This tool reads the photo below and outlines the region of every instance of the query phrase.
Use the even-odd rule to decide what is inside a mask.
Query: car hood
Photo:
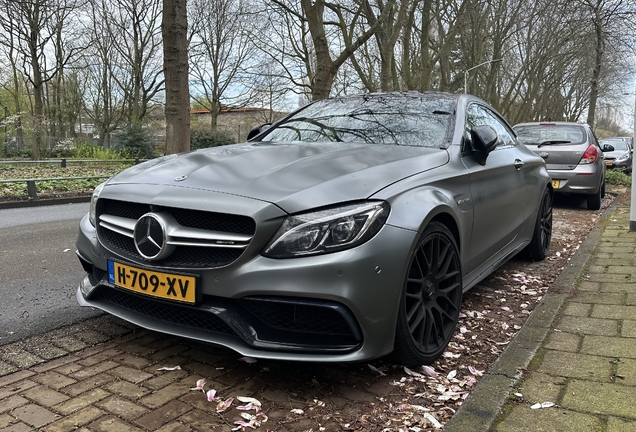
[[[290,213],[334,203],[368,198],[381,189],[406,177],[447,164],[449,157],[446,150],[435,148],[338,143],[275,143],[259,142],[211,148],[155,159],[130,168],[112,178],[108,184],[168,185],[236,195],[273,203]]]
[[[629,154],[629,151],[625,150],[614,150],[616,151],[608,152],[604,152],[605,157],[612,158],[610,159],[615,159]]]

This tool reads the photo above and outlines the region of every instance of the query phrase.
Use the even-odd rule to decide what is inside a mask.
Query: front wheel
[[[431,222],[426,228],[411,258],[404,284],[399,308],[394,350],[392,356],[395,362],[411,366],[431,363],[443,353],[453,335],[459,318],[462,295],[462,275],[458,248],[453,236],[446,226],[438,222]]]
[[[590,210],[599,210],[601,207],[602,195],[604,184],[603,182],[603,184],[596,193],[592,195],[588,195],[587,200],[587,208]]]

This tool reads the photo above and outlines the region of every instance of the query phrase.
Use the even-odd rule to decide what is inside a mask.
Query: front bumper
[[[235,263],[223,268],[188,271],[200,275],[201,300],[195,305],[183,305],[130,292],[110,285],[106,274],[107,260],[125,261],[100,246],[95,230],[86,217],[81,220],[77,244],[78,255],[87,273],[76,292],[79,305],[98,308],[142,327],[169,334],[225,346],[247,356],[272,359],[333,362],[363,361],[379,357],[392,351],[399,303],[409,255],[417,239],[418,233],[387,225],[370,241],[350,250],[318,256],[289,259],[269,259],[250,249]]]

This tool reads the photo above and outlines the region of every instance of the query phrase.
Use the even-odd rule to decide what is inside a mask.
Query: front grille
[[[101,301],[116,305],[144,316],[160,320],[171,325],[178,325],[184,327],[205,331],[216,334],[232,335],[235,336],[235,332],[226,324],[214,314],[194,307],[190,307],[178,304],[170,303],[146,297],[141,297],[135,294],[115,289],[102,289],[95,295],[94,300]]]
[[[280,330],[319,335],[340,336],[349,337],[357,341],[359,337],[356,324],[348,309],[341,305],[335,303],[318,301],[306,301],[297,299],[279,300],[273,300],[265,298],[245,298],[240,302],[251,314],[270,327]]]
[[[157,206],[107,199],[99,199],[97,210],[97,216],[108,215],[137,221],[140,217],[149,212],[169,212],[179,224],[184,227],[216,232],[247,235],[253,235],[255,231],[255,223],[253,219],[245,216]],[[171,255],[162,260],[146,260],[138,252],[132,238],[121,233],[98,225],[98,235],[103,244],[108,248],[130,260],[143,263],[166,267],[205,268],[214,268],[226,266],[237,260],[243,252],[244,248],[233,248],[202,246],[177,246]]]

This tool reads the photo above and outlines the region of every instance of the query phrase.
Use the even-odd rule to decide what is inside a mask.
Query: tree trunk
[[[171,154],[190,150],[190,100],[188,82],[187,18],[186,0],[163,0],[163,20],[162,25],[164,56],[165,89],[166,97],[165,113],[166,119],[166,153]]]
[[[598,8],[596,11],[597,18],[595,21],[596,44],[595,49],[595,62],[592,74],[590,86],[590,93],[588,113],[586,122],[593,130],[595,127],[595,113],[599,90],[599,79],[601,72],[601,67],[603,59],[604,51],[603,29],[602,29],[599,17]]]

